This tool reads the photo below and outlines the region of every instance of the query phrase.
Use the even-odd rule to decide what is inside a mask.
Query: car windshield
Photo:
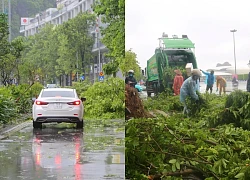
[[[55,84],[47,84],[47,88],[56,88],[58,86]]]
[[[43,97],[59,97],[57,96],[62,97],[75,97],[74,92],[72,91],[43,91],[42,95],[40,96]]]

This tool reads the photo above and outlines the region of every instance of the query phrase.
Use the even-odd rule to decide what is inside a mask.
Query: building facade
[[[25,37],[38,33],[40,29],[44,27],[46,24],[50,24],[59,25],[75,17],[82,12],[88,12],[92,13],[93,11],[91,7],[96,0],[57,0],[57,8],[50,8],[44,11],[37,14],[32,18],[21,18],[21,22],[20,33],[24,34]],[[106,25],[101,22],[99,17],[96,21],[97,26],[90,32],[95,40],[92,51],[93,53],[93,65],[89,66],[90,71],[87,75],[92,82],[98,80],[98,75],[102,70],[103,64],[107,63],[108,59],[103,55],[109,50],[100,42],[101,36],[102,38],[99,27],[105,27]]]

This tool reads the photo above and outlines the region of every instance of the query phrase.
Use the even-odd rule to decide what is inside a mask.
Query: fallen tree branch
[[[203,162],[205,161],[201,161],[187,157],[180,155],[172,153],[159,151],[145,151],[143,152],[153,153],[157,153],[166,154],[182,158],[188,160],[196,161],[196,162],[205,164],[209,164],[213,165],[213,163],[207,161]],[[142,152],[139,150],[135,150],[133,151]]]
[[[184,169],[186,170],[182,170],[174,172],[169,172],[162,174],[153,175],[149,175],[150,178],[153,179],[161,179],[162,176],[186,176],[192,174],[199,172],[198,171],[191,169]]]
[[[184,140],[179,138],[174,134],[170,133],[170,134],[172,134],[176,139],[181,141],[184,145],[185,144]],[[170,129],[166,126],[168,125],[165,125],[165,129],[169,131],[170,132]]]

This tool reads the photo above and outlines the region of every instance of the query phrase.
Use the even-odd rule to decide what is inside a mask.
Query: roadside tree
[[[102,22],[107,24],[106,28],[101,29],[101,32],[103,36],[102,41],[106,46],[109,50],[105,57],[109,57],[111,61],[105,65],[103,69],[107,75],[111,75],[116,76],[116,72],[119,70],[122,59],[124,59],[125,55],[125,0],[100,0],[95,3],[94,8],[94,12],[102,17]]]

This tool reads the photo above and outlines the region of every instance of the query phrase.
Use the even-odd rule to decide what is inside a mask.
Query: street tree
[[[23,37],[20,36],[16,38],[11,42],[11,54],[14,55],[15,59],[14,69],[15,67],[14,75],[15,79],[16,77],[17,83],[18,85],[20,82],[21,77],[20,74],[20,70],[19,66],[20,68],[21,58],[21,53],[24,49],[24,46]]]
[[[103,68],[106,74],[115,76],[117,71],[119,70],[122,59],[124,59],[125,55],[125,0],[98,0],[94,5],[94,12],[102,17],[102,22],[107,24],[106,28],[101,29],[101,32],[103,36],[102,41],[105,44],[109,51],[106,55],[106,57],[108,57],[112,60],[107,64]]]
[[[32,36],[30,36],[26,39],[25,44],[25,49],[22,54],[22,68],[23,76],[27,77],[26,81],[30,81],[31,82],[35,81],[35,77],[39,77],[39,81],[44,82],[53,82],[58,78],[56,75],[55,67],[57,64],[56,60],[58,59],[58,50],[59,46],[57,33],[59,33],[55,30],[55,26],[51,25],[46,25],[42,30],[41,28],[40,32]]]
[[[59,53],[59,57],[57,61],[58,65],[58,70],[65,72],[66,74],[79,73],[85,73],[88,69],[92,55],[92,50],[94,42],[94,38],[92,37],[90,32],[94,29],[95,21],[96,16],[94,14],[84,13],[80,13],[74,18],[66,22],[58,28],[60,42]]]
[[[22,46],[22,42],[20,38],[19,39],[15,39],[13,42],[9,42],[8,39],[9,31],[9,27],[7,21],[7,15],[5,14],[0,14],[0,65],[1,69],[0,72],[1,76],[1,80],[2,82],[5,86],[13,83],[13,80],[15,76],[15,70],[17,70],[18,62],[18,58],[20,58],[20,54],[23,48]]]
[[[20,64],[20,73],[22,77],[22,82],[28,83],[27,82],[33,83],[35,80],[35,75],[38,74],[39,68],[39,64],[38,62],[40,58],[40,52],[38,52],[40,47],[38,47],[37,42],[37,35],[33,35],[35,36],[29,36],[24,42],[24,47],[25,47],[22,53],[22,56]]]
[[[141,78],[141,74],[140,70],[139,61],[138,63],[136,52],[135,54],[132,50],[129,50],[125,51],[125,58],[121,61],[120,68],[122,72],[123,76],[125,76],[129,69],[130,71],[130,69],[134,70],[135,74],[134,72],[136,79],[137,79]]]

